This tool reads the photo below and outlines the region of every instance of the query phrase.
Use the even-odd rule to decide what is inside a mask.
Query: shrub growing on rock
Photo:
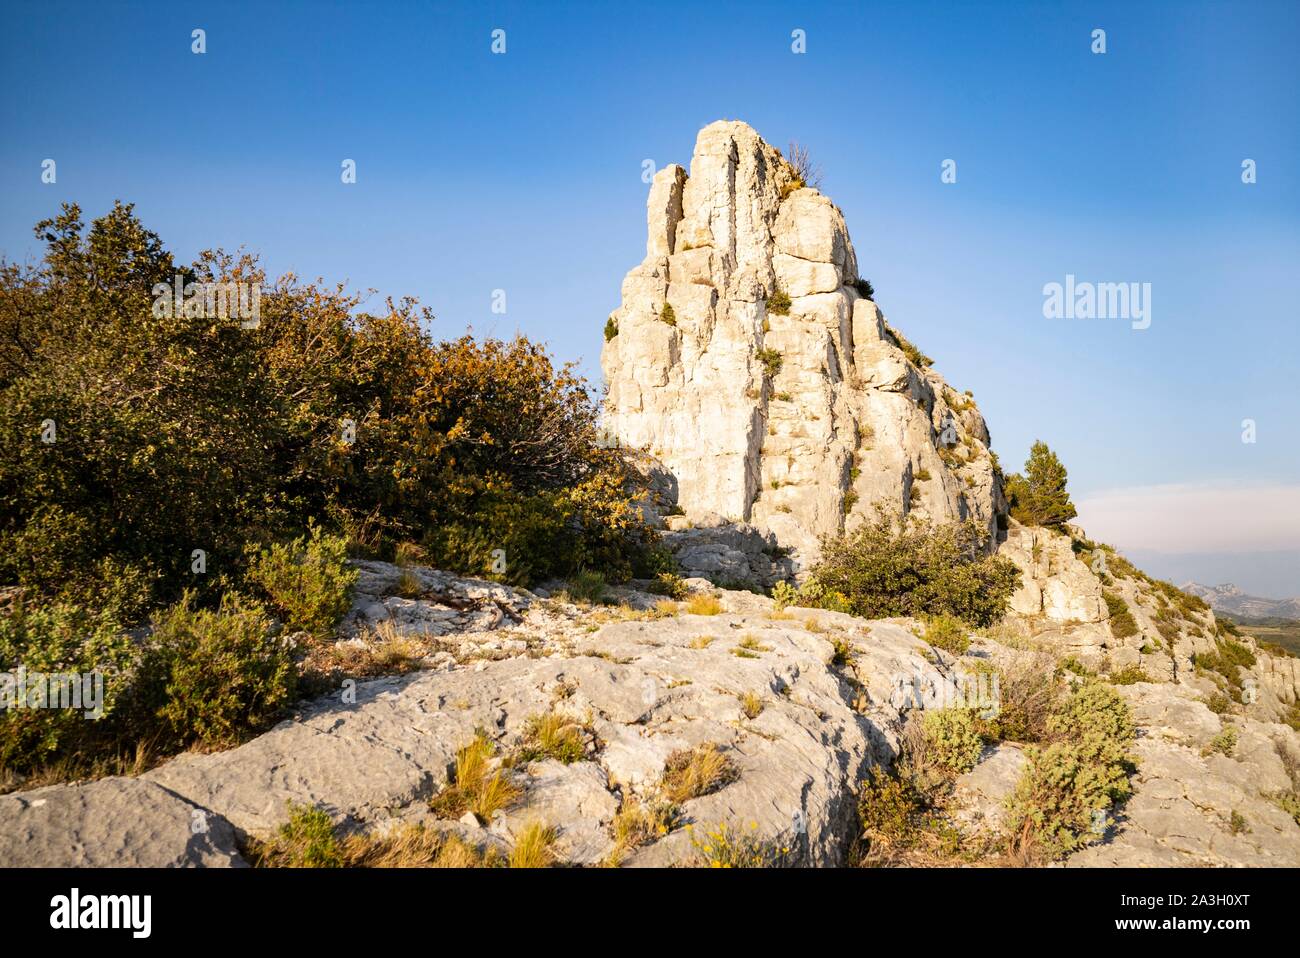
[[[928,756],[949,772],[960,774],[970,771],[978,761],[983,748],[983,743],[974,714],[971,710],[958,708],[925,711],[922,725]]]
[[[1036,849],[1049,858],[1058,858],[1086,844],[1095,827],[1096,813],[1105,811],[1111,804],[1106,769],[1086,759],[1077,743],[1056,742],[1043,749],[1030,750],[1028,764],[1012,796],[1008,825],[1015,843],[1023,850]]]
[[[927,643],[934,647],[942,649],[956,655],[962,655],[969,649],[970,641],[967,628],[964,622],[954,616],[941,614],[926,618],[924,638]]]
[[[1112,635],[1116,638],[1123,639],[1137,634],[1139,630],[1138,626],[1125,600],[1116,593],[1104,590],[1103,595],[1109,614],[1109,625]]]
[[[908,518],[900,524],[880,510],[874,522],[864,523],[849,535],[823,540],[821,561],[810,571],[809,586],[803,592],[813,603],[827,607],[825,596],[839,596],[851,613],[868,618],[898,616],[950,615],[976,626],[987,626],[1002,616],[1021,576],[1011,560],[982,553],[983,533],[972,523],[932,527]]]
[[[0,715],[0,766],[23,774],[56,757],[67,756],[106,737],[131,674],[135,654],[131,643],[108,613],[93,613],[66,603],[33,609],[19,602],[10,614],[0,616]],[[18,686],[19,668],[25,669],[24,689]],[[98,692],[94,673],[102,677]],[[100,718],[87,718],[95,712]],[[75,700],[81,707],[70,707]]]
[[[161,734],[178,746],[194,744],[209,748],[231,746],[268,727],[293,699],[297,677],[292,645],[286,638],[270,634],[268,617],[262,608],[235,593],[227,593],[217,610],[195,608],[194,595],[187,592],[177,604],[155,616],[141,670],[141,698],[145,708],[159,722]]]
[[[1028,750],[1029,762],[1009,802],[1008,824],[1013,844],[1022,851],[1057,859],[1082,846],[1098,833],[1099,816],[1131,793],[1128,777],[1134,764],[1127,750],[1135,735],[1130,709],[1116,690],[1092,678],[1081,683],[1055,707],[1047,722],[1047,731],[1053,740],[1044,748]]]
[[[264,591],[271,603],[284,617],[286,628],[308,632],[317,638],[327,638],[351,606],[351,591],[360,573],[347,564],[347,544],[344,537],[324,534],[319,527],[314,527],[309,535],[261,549],[250,547],[250,561],[247,577]]]

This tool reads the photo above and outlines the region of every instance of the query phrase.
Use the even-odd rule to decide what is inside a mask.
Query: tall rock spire
[[[622,282],[622,303],[609,322],[602,363],[607,384],[606,427],[623,442],[652,453],[675,478],[677,501],[688,517],[713,513],[769,531],[806,561],[814,556],[819,537],[849,529],[880,504],[895,514],[918,513],[937,522],[972,517],[992,533],[1005,502],[990,454],[986,424],[969,396],[954,392],[919,353],[888,325],[859,277],[857,258],[842,214],[830,199],[802,183],[791,164],[744,122],[718,121],[700,130],[688,174],[677,164],[656,174],[649,194],[647,256]]]

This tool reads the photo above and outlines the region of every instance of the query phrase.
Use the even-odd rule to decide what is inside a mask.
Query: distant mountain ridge
[[[1204,599],[1216,611],[1252,619],[1273,618],[1300,619],[1300,598],[1274,599],[1248,595],[1231,582],[1209,587],[1192,581],[1181,586],[1183,590]]]

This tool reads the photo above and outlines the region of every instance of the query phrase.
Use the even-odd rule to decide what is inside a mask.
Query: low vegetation
[[[489,823],[496,812],[510,807],[519,797],[521,791],[513,784],[507,769],[491,767],[497,748],[484,732],[479,732],[472,741],[457,752],[453,780],[429,802],[431,809],[441,818],[456,819],[471,811],[481,823]]]
[[[753,822],[749,831],[724,823],[707,829],[695,829],[692,825],[691,842],[695,853],[694,858],[689,864],[699,867],[714,868],[772,868],[781,866],[789,852],[788,846],[779,845],[772,841],[759,838],[752,833],[758,826]]]
[[[718,790],[736,779],[740,773],[734,762],[715,744],[707,743],[691,749],[677,751],[668,757],[661,783],[661,790],[667,801],[679,804]]]
[[[288,820],[269,841],[249,840],[245,849],[246,857],[256,867],[322,868],[456,868],[501,867],[506,864],[494,848],[479,849],[453,834],[418,825],[405,825],[380,833],[358,833],[340,837],[328,814],[321,809],[290,804]]]
[[[1125,600],[1116,593],[1107,590],[1103,592],[1103,597],[1109,613],[1109,627],[1113,636],[1118,639],[1122,639],[1138,634],[1139,628]]]
[[[927,617],[925,621],[924,639],[930,645],[956,655],[963,655],[970,648],[970,640],[967,627],[963,621],[955,616],[942,614]]]
[[[849,535],[824,540],[821,561],[813,567],[800,594],[800,603],[872,618],[896,616],[950,616],[974,626],[987,626],[1002,616],[1021,576],[1011,560],[983,553],[984,534],[972,523],[932,527],[910,518],[900,523],[880,510],[874,522],[865,522]]]
[[[549,713],[545,715],[533,716],[527,721],[523,743],[517,753],[518,761],[528,762],[551,759],[567,765],[584,759],[587,753],[588,740],[593,736],[587,724],[556,713]]]
[[[1053,710],[1047,721],[1048,745],[1028,751],[1029,763],[1010,802],[1008,826],[1013,850],[1025,859],[1058,859],[1099,835],[1099,826],[1115,803],[1126,799],[1130,793],[1129,777],[1134,765],[1128,751],[1135,734],[1129,708],[1111,687],[1096,681],[1085,681],[1076,686]]]

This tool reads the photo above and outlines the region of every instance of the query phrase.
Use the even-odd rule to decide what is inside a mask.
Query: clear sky
[[[1061,454],[1090,533],[1140,555],[1154,574],[1225,581],[1262,593],[1300,595],[1300,2],[941,3],[268,3],[4,3],[0,23],[0,254],[13,261],[37,256],[31,224],[73,200],[91,217],[125,199],[183,260],[211,246],[257,250],[269,268],[422,299],[445,334],[526,332],[598,380],[601,331],[625,272],[645,255],[644,163],[688,162],[697,129],[716,118],[744,119],[777,146],[798,139],[825,171],[823,188],[844,210],[861,264],[883,310],[957,388],[974,390],[1004,466],[1016,469],[1038,436]],[[1070,274],[1082,281],[1151,283],[1151,327],[1138,331],[1125,320],[1045,319],[1042,288]],[[340,183],[342,160],[356,160],[357,183]],[[41,162],[57,161],[57,183],[41,183]],[[506,30],[506,54],[491,53],[492,30]],[[507,314],[491,313],[493,290],[506,290]],[[207,53],[191,53],[193,29],[205,29]],[[1255,160],[1257,183],[1242,184],[1242,160]],[[1106,53],[1091,52],[1093,29],[1106,30]],[[945,159],[956,161],[957,182],[940,182]],[[1242,443],[1242,420],[1255,420],[1256,442]],[[795,29],[806,31],[806,53],[791,51]]]

